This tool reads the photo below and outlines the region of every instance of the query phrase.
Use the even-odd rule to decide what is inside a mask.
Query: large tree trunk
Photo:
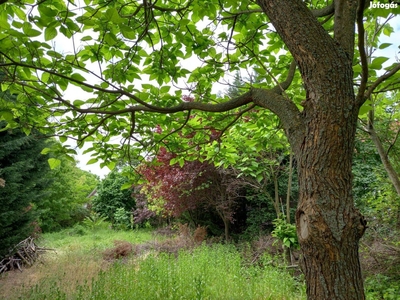
[[[303,142],[300,147],[293,148],[298,162],[300,198],[296,217],[299,239],[303,255],[303,268],[307,282],[307,292],[309,299],[364,299],[363,283],[358,253],[358,243],[364,232],[365,226],[363,218],[355,208],[352,193],[352,160],[358,111],[353,90],[351,65],[344,56],[336,58],[336,64],[332,66],[329,59],[320,63],[316,70],[312,69],[304,69],[304,76],[309,78],[312,72],[329,73],[329,76],[321,76],[311,84],[306,86],[307,96],[302,114],[306,130]]]
[[[301,0],[258,0],[259,4],[268,16],[292,54],[300,71],[307,95],[302,104],[304,108],[302,112],[296,116],[290,114],[294,109],[282,99],[279,105],[266,100],[262,102],[280,117],[298,164],[300,197],[296,217],[296,224],[303,257],[302,264],[306,280],[308,299],[365,299],[358,250],[358,243],[365,230],[365,221],[355,208],[352,193],[352,159],[359,106],[354,95],[352,63],[354,48],[354,26],[358,0],[335,0],[335,18],[334,39],[325,31]]]
[[[308,299],[364,299],[363,283],[358,254],[358,243],[365,229],[363,218],[354,207],[352,195],[352,175],[351,170],[354,135],[356,124],[356,112],[350,112],[345,116],[339,113],[341,107],[337,107],[337,111],[314,111],[306,115],[308,133],[301,148],[295,150],[298,163],[300,198],[296,218],[299,240],[303,254],[302,267],[306,278]],[[324,96],[332,103],[346,103],[349,97],[343,90],[333,93],[327,88]],[[318,99],[308,99],[313,102]]]

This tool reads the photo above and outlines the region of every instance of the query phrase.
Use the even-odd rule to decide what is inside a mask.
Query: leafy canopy
[[[186,120],[186,127],[194,130],[216,124],[222,129],[240,116],[238,111],[223,114],[219,117],[211,119],[200,115],[189,119],[192,110],[175,114],[172,120],[168,114],[157,118],[142,111],[156,111],[164,113],[181,111],[182,95],[188,94],[200,103],[221,103],[225,101],[224,97],[217,97],[213,84],[217,82],[226,85],[225,73],[256,65],[257,72],[266,79],[268,85],[275,85],[273,77],[286,76],[291,59],[284,49],[283,43],[272,29],[263,13],[250,13],[260,9],[255,3],[244,1],[226,1],[222,4],[217,1],[159,1],[154,4],[146,2],[102,1],[85,1],[82,7],[72,1],[53,0],[37,3],[30,1],[20,6],[5,2],[0,9],[1,33],[0,66],[6,74],[0,88],[19,94],[17,103],[9,104],[2,114],[3,118],[23,117],[25,122],[52,131],[55,127],[63,142],[69,136],[78,140],[81,147],[86,142],[94,142],[89,151],[95,151],[110,164],[121,144],[112,140],[111,136],[119,136],[125,146],[137,141],[138,136],[151,136],[137,146],[147,152],[157,143],[165,139],[165,135],[157,136],[153,130],[158,124],[166,128],[164,132],[169,133],[179,129]],[[24,114],[23,109],[28,106],[33,108],[29,114]],[[277,53],[283,48],[282,54],[278,58],[270,53]],[[204,141],[205,136],[198,134],[197,140]],[[174,146],[176,141],[172,140],[170,147]]]
[[[139,2],[86,0],[82,3],[61,0],[39,1],[28,0],[17,5],[8,1],[0,5],[0,67],[2,72],[1,89],[17,96],[15,101],[3,100],[0,118],[7,120],[10,127],[20,124],[27,134],[33,126],[51,134],[57,134],[64,143],[68,137],[75,139],[81,147],[90,142],[87,152],[94,152],[95,156],[90,162],[103,161],[102,166],[114,167],[116,158],[127,153],[146,156],[161,145],[177,152],[194,152],[209,151],[204,146],[209,140],[209,133],[199,129],[215,130],[228,136],[227,128],[255,110],[255,105],[246,93],[229,101],[229,96],[218,95],[218,91],[228,84],[227,74],[254,68],[261,80],[247,83],[243,88],[244,92],[254,88],[286,90],[285,94],[300,110],[305,94],[299,74],[291,67],[292,57],[266,16],[255,1],[178,0],[174,1]],[[392,72],[393,76],[378,80],[378,72],[389,58],[373,57],[367,70],[360,63],[364,56],[356,54],[354,58],[355,82],[365,81],[365,70],[373,83],[368,93],[376,89],[383,91],[398,87],[399,75]],[[328,31],[333,25],[331,6],[327,1],[308,1],[307,4]],[[375,8],[365,11],[366,23],[371,23],[378,17],[388,18],[390,12],[396,14],[400,8],[391,9]],[[195,134],[193,144],[183,145],[177,131]],[[394,30],[388,25],[378,34],[390,35]],[[377,48],[384,49],[390,45],[376,41]],[[398,69],[398,64],[386,68],[387,70]],[[163,128],[161,135],[156,131],[157,125]],[[209,112],[220,112],[211,117]],[[253,132],[250,126],[245,132]]]

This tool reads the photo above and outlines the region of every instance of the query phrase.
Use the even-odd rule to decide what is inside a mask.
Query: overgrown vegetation
[[[255,249],[246,246],[271,235],[278,240],[277,253],[282,254],[295,270],[303,269],[309,299],[364,299],[363,277],[358,261],[360,247],[368,297],[390,299],[398,295],[399,265],[400,197],[400,95],[400,65],[398,59],[384,52],[395,46],[384,40],[397,30],[394,16],[400,12],[396,2],[378,5],[362,0],[264,0],[252,1],[182,0],[177,3],[169,1],[110,1],[85,0],[82,4],[63,0],[41,1],[18,1],[0,0],[0,241],[0,257],[27,235],[61,231],[84,242],[89,235],[92,254],[110,262],[86,276],[94,281],[80,281],[72,292],[45,280],[35,287],[40,295],[54,294],[57,298],[74,297],[107,297],[125,297],[105,285],[131,280],[137,291],[146,290],[132,278],[153,278],[154,293],[137,297],[192,298],[223,297],[218,293],[228,286],[233,297],[260,297],[252,291],[252,283],[271,271],[264,259],[264,252],[275,247],[268,242]],[[215,291],[208,290],[209,278],[189,277],[192,284],[186,295],[178,283],[186,281],[180,274],[188,256],[201,261],[203,256],[213,257],[215,252],[232,260],[233,272],[222,265],[220,272],[248,294],[236,295],[235,287],[226,283]],[[98,239],[112,229],[116,235],[137,233],[138,228],[162,228],[180,228],[176,237],[137,246],[123,239],[110,240],[106,250]],[[77,152],[71,142],[93,156],[87,164],[99,162],[113,171],[99,183],[95,175],[78,170],[74,156]],[[74,256],[76,246],[62,236],[58,237],[72,248],[61,250]],[[162,273],[143,274],[147,263]],[[200,266],[211,279],[219,272]],[[271,296],[265,286],[259,286],[263,298]],[[77,259],[89,261],[85,249]],[[281,263],[274,263],[275,271],[280,274]],[[302,258],[294,249],[301,244]],[[35,290],[26,289],[27,295],[35,295]],[[274,297],[284,297],[274,291]]]
[[[133,299],[229,299],[305,299],[305,288],[303,278],[299,269],[286,268],[280,242],[270,237],[239,244],[222,244],[206,238],[204,229],[191,230],[187,225],[182,225],[175,229],[167,228],[156,230],[112,230],[108,222],[97,222],[97,227],[90,227],[88,221],[84,225],[49,234],[43,234],[40,240],[40,246],[56,249],[41,256],[39,263],[20,272],[18,270],[2,274],[0,278],[0,297],[7,300],[22,299]],[[400,274],[397,267],[400,260],[400,248],[387,241],[375,241],[372,245],[367,242],[362,243],[362,264],[366,277],[366,295],[368,300],[398,299],[399,292],[398,279]]]
[[[85,235],[79,235],[63,232],[43,235],[42,243],[49,247],[56,248],[58,253],[48,253],[42,258],[44,263],[26,270],[22,273],[10,273],[0,278],[0,296],[4,299],[116,299],[264,299],[266,294],[269,299],[305,299],[304,285],[301,277],[295,278],[285,270],[284,266],[278,267],[273,264],[273,260],[268,254],[262,255],[254,262],[243,254],[233,245],[192,243],[194,236],[189,237],[185,228],[172,239],[152,235],[150,231],[143,230],[135,231],[113,231],[106,229],[90,231]],[[131,254],[118,260],[103,260],[103,253],[114,248],[113,239],[123,240],[134,248]]]
[[[60,148],[61,144],[36,131],[27,136],[21,129],[7,129],[7,122],[0,121],[0,176],[4,181],[4,186],[0,186],[0,246],[0,258],[7,254],[11,248],[31,235],[37,235],[41,232],[50,232],[73,226],[82,221],[89,212],[87,205],[87,196],[95,187],[99,179],[96,175],[79,169],[75,160],[70,160],[65,156],[58,156],[62,163],[51,170],[47,160],[55,159],[48,156],[49,148]]]

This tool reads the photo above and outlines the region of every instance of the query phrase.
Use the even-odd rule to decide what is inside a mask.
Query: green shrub
[[[114,221],[113,228],[119,230],[128,230],[131,226],[130,218],[129,214],[125,209],[121,207],[122,208],[117,208],[114,214]]]
[[[379,274],[372,277],[368,277],[365,281],[366,298],[369,300],[379,300],[383,299],[388,300],[400,300],[400,283],[398,280],[394,280],[386,276]]]
[[[69,231],[71,235],[77,235],[82,236],[88,233],[87,232],[87,231],[85,227],[79,224],[77,224],[73,226]]]
[[[298,238],[297,237],[296,226],[293,224],[287,223],[286,220],[282,219],[283,218],[278,218],[273,221],[275,228],[272,232],[272,235],[282,241],[283,245],[288,248],[299,248]]]
[[[85,227],[91,230],[97,230],[102,229],[106,227],[108,223],[106,222],[107,218],[100,215],[94,212],[91,212],[90,215],[85,218],[82,223]]]

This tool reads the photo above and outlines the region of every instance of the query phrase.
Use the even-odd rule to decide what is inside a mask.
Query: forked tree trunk
[[[306,98],[302,104],[304,108],[300,114],[285,97],[272,99],[269,94],[262,100],[256,99],[256,103],[272,110],[280,117],[298,164],[300,198],[296,216],[297,231],[303,256],[302,264],[307,286],[308,299],[318,300],[351,299],[365,299],[358,250],[358,243],[366,228],[364,220],[355,208],[352,193],[352,159],[359,106],[359,102],[354,95],[352,63],[354,50],[354,26],[358,4],[357,0],[335,0],[334,38],[329,35],[302,1],[298,0],[257,0],[258,4],[265,12],[293,56],[300,71],[306,91]]]

